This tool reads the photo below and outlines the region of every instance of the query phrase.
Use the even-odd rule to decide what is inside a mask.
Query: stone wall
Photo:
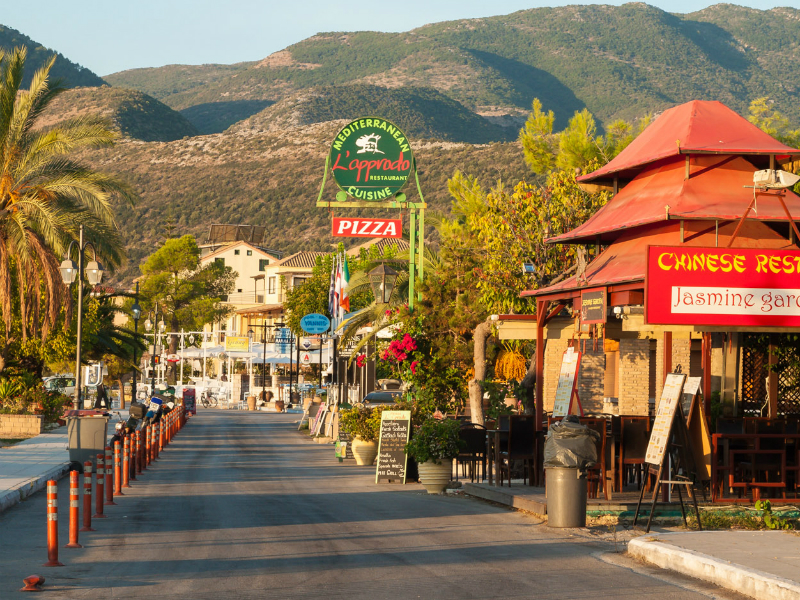
[[[689,375],[690,371],[691,355],[691,346],[692,340],[687,337],[679,338],[673,335],[672,344],[672,365],[673,371],[680,364],[682,368],[682,372]],[[664,347],[663,334],[656,339],[656,396],[656,409],[660,399],[665,377],[664,368]]]
[[[630,339],[624,338],[620,340],[619,391],[619,415],[649,415],[649,395],[650,339]]]
[[[0,415],[0,438],[13,439],[17,439],[34,437],[42,433],[43,421],[42,415]]]

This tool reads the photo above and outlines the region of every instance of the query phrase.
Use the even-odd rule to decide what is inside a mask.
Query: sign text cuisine
[[[582,324],[600,324],[606,322],[606,292],[605,288],[581,290],[581,298],[580,319]]]
[[[399,481],[405,484],[406,476],[407,456],[405,452],[405,447],[409,439],[411,424],[411,411],[393,411],[385,410],[381,415],[381,424],[376,473],[376,483],[383,481]]]
[[[648,250],[647,263],[645,313],[646,321],[651,324],[800,327],[800,251],[740,248],[650,246]]]
[[[402,238],[402,219],[385,219],[351,218],[333,217],[332,235],[336,237],[357,237],[380,238]]]
[[[332,143],[329,158],[332,174],[338,186],[349,195],[359,200],[376,201],[388,199],[399,191],[407,181],[412,171],[413,161],[412,153],[408,140],[403,132],[389,121],[375,117],[356,119],[348,124],[341,130]]]

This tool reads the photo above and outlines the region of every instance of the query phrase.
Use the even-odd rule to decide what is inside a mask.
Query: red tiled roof
[[[578,182],[589,182],[615,176],[632,176],[645,165],[670,157],[688,154],[774,155],[781,156],[800,154],[800,150],[791,148],[777,141],[728,107],[717,101],[704,101],[696,100],[675,107],[664,112],[615,158],[600,169],[579,177]]]

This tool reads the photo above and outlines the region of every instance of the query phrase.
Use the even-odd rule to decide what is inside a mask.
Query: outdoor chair
[[[606,466],[605,455],[607,435],[606,437],[607,418],[583,418],[579,421],[588,428],[594,430],[599,434],[599,438],[596,443],[597,447],[598,463],[587,470],[587,489],[589,497],[596,498],[601,484],[602,486],[606,500],[610,500],[610,492],[606,475]]]
[[[465,479],[467,474],[467,467],[469,467],[470,481],[474,483],[476,474],[480,482],[486,475],[487,447],[487,431],[485,427],[479,424],[469,423],[463,423],[459,432],[459,438],[462,442],[462,446],[456,460],[456,474],[458,477],[458,464],[461,464]]]
[[[618,488],[620,492],[624,491],[625,484],[630,480],[631,471],[633,471],[635,480],[637,484],[637,489],[641,489],[644,481],[645,459],[649,438],[650,426],[649,417],[621,416],[620,421],[620,438],[618,462]]]
[[[527,483],[530,479],[531,486],[535,475],[536,461],[536,442],[535,417],[531,415],[519,415],[510,417],[508,424],[508,440],[506,448],[500,448],[500,470],[499,475],[501,487],[504,479],[504,473],[508,475],[509,488],[511,483],[511,464],[513,460],[523,460],[523,482]]]

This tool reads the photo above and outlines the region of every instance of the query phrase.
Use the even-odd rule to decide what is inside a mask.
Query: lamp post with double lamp
[[[93,260],[88,263],[85,268],[86,280],[94,287],[102,281],[103,270],[97,259],[96,247],[90,242],[84,243],[84,235],[83,224],[79,229],[79,241],[72,240],[69,245],[65,256],[60,267],[61,276],[66,286],[70,286],[77,278],[78,282],[77,338],[76,353],[76,385],[74,401],[74,409],[78,410],[81,406],[81,355],[82,333],[82,314],[85,252],[87,248],[91,248],[93,253]],[[70,257],[73,247],[76,243],[78,251],[78,263],[76,264]]]
[[[131,308],[132,315],[134,320],[134,333],[138,338],[138,324],[142,311],[141,307],[138,303],[138,297],[139,285],[137,281],[134,299],[134,303]],[[134,346],[133,353],[133,360],[134,366],[132,384],[132,400],[134,403],[137,399],[137,373],[136,373],[138,366],[137,361],[136,346]]]
[[[157,331],[153,331],[153,351],[151,361],[151,385],[150,396],[153,397],[155,390],[155,376],[156,358],[158,354],[158,334],[165,332],[165,324],[163,320],[163,313],[159,309],[157,302],[154,309],[149,311],[148,318],[145,322],[145,328],[148,332],[157,327]]]

